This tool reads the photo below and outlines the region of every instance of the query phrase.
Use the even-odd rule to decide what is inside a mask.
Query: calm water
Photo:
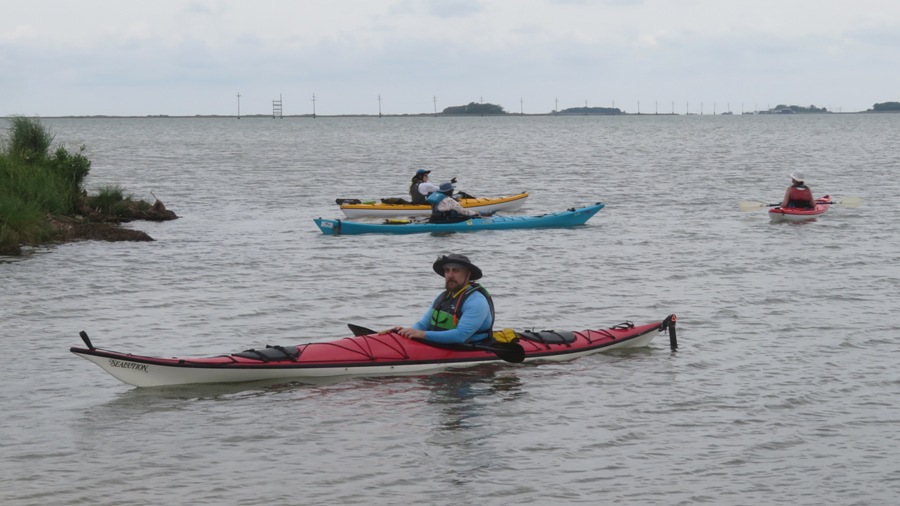
[[[50,119],[43,121],[70,149],[85,144],[93,163],[89,188],[118,183],[142,199],[154,193],[182,218],[170,223],[133,223],[156,239],[153,243],[82,242],[39,249],[0,266],[0,337],[10,355],[0,374],[0,503],[18,505],[73,504],[557,504],[892,505],[900,495],[900,423],[898,357],[900,278],[900,143],[900,116],[831,115],[827,116],[533,117],[520,118]],[[415,321],[442,285],[429,268],[436,255],[464,251],[485,271],[502,326],[577,329],[654,321],[678,313],[680,350],[672,354],[663,335],[645,350],[588,357],[564,364],[482,368],[430,376],[349,380],[322,385],[284,383],[135,390],[68,352],[83,328],[101,348],[166,356],[223,354],[268,344],[289,344],[345,337],[347,322],[378,328]],[[524,213],[535,214],[599,200],[608,206],[584,227],[569,230],[503,231],[452,235],[325,237],[311,218],[339,216],[334,197],[401,196],[414,169],[425,167],[439,180],[459,177],[460,189],[479,196],[531,191]],[[863,197],[860,209],[835,208],[814,223],[772,225],[764,212],[739,213],[740,200],[779,201],[792,168],[804,169],[815,194]]]

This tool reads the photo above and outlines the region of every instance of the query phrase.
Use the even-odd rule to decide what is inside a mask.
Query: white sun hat
[[[796,181],[803,182],[805,181],[803,172],[799,170],[794,170],[794,171],[790,173],[790,177],[794,180]]]

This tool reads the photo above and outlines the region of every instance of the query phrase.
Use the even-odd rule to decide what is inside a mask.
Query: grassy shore
[[[112,224],[133,219],[175,219],[174,213],[166,210],[159,201],[152,205],[125,195],[123,189],[114,186],[102,188],[94,195],[88,195],[84,187],[84,182],[90,171],[91,162],[84,154],[84,146],[74,153],[62,146],[53,147],[54,136],[36,119],[18,116],[10,119],[9,135],[0,141],[0,255],[20,255],[22,246],[35,246],[54,242],[85,239],[126,240],[153,240],[143,232],[123,229]]]

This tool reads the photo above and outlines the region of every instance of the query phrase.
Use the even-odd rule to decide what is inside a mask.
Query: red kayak
[[[771,222],[781,222],[785,221],[794,222],[804,221],[814,219],[818,216],[825,213],[831,207],[832,201],[829,195],[816,200],[816,206],[812,209],[805,208],[775,207],[769,210],[769,214]]]
[[[431,373],[452,368],[460,368],[492,362],[515,362],[564,361],[603,351],[647,346],[658,333],[668,331],[672,350],[677,347],[675,328],[676,318],[673,313],[661,321],[636,326],[629,321],[607,329],[576,331],[516,331],[513,342],[463,345],[440,345],[406,338],[394,333],[366,333],[333,341],[287,346],[268,346],[232,354],[194,358],[163,358],[125,353],[95,348],[85,332],[80,333],[87,348],[73,347],[69,351],[94,363],[119,380],[138,387],[151,387],[192,384],[240,382],[277,379],[291,379],[299,381],[357,376],[388,376]]]

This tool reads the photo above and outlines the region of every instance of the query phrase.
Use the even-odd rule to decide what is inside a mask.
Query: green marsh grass
[[[61,145],[51,151],[54,136],[36,119],[18,116],[10,118],[8,136],[0,146],[0,231],[0,254],[16,254],[21,245],[35,245],[52,240],[55,234],[48,220],[50,215],[75,216],[82,196],[83,184],[89,172],[91,163],[84,155],[85,146],[73,154]]]
[[[97,189],[97,194],[87,198],[86,202],[89,207],[105,215],[121,218],[132,215],[135,210],[140,211],[146,211],[152,207],[148,202],[141,200],[135,200],[134,196],[130,194],[126,195],[124,189],[117,185],[107,185]]]

